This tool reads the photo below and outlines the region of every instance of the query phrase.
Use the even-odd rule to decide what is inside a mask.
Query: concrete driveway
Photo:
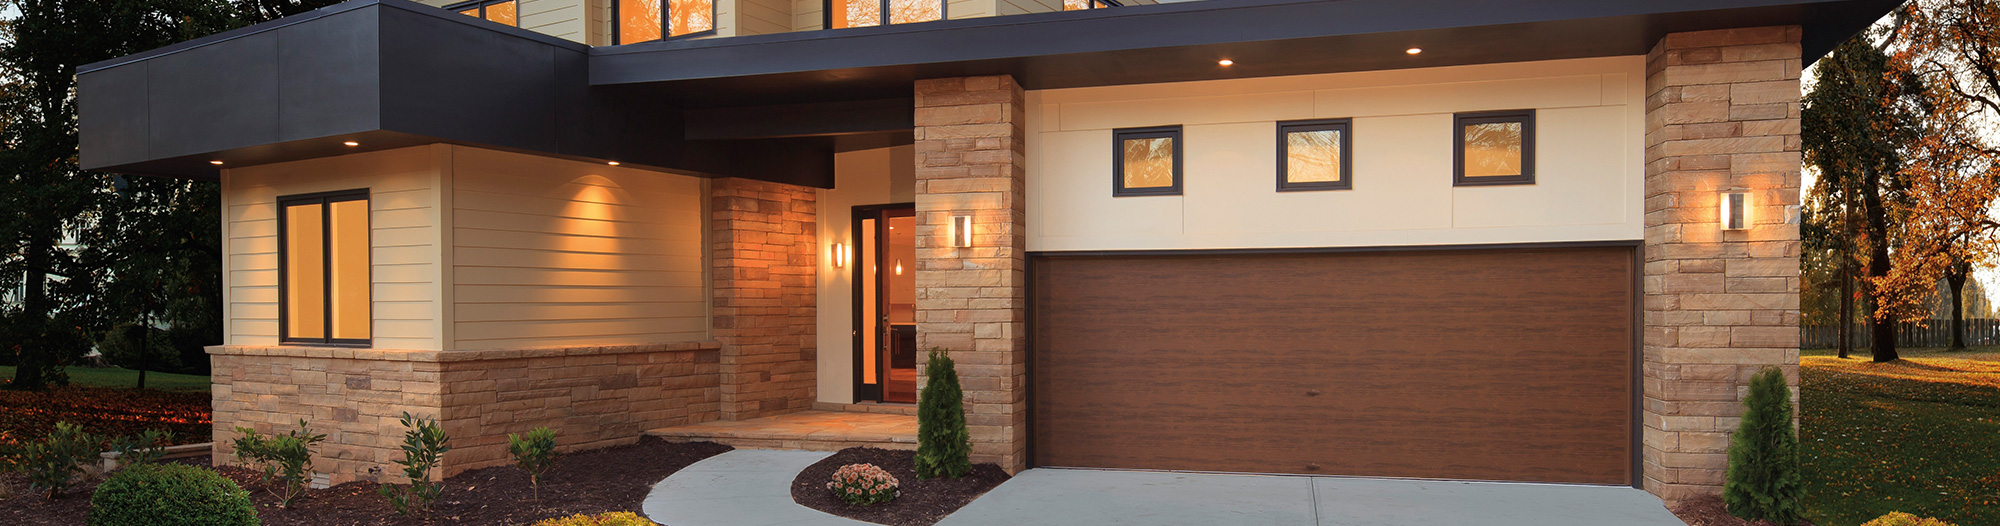
[[[1196,526],[1684,526],[1654,496],[1632,488],[1611,487],[1288,476],[1235,475],[1060,469],[1028,469],[942,521],[939,526],[1101,525]],[[832,453],[738,449],[697,462],[656,485],[641,507],[653,521],[672,526],[869,526],[798,505],[790,496],[790,484],[800,471]]]
[[[1319,477],[1236,475],[1063,469],[1032,469],[1022,473],[942,521],[938,526],[1093,525],[1478,526],[1684,526],[1655,496],[1633,488],[1617,487]]]

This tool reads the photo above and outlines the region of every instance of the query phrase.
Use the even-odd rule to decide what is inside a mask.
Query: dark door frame
[[[852,289],[851,297],[852,339],[852,381],[854,402],[883,401],[883,387],[888,379],[886,359],[878,359],[877,384],[870,386],[864,383],[863,352],[877,352],[876,348],[864,349],[864,329],[883,333],[886,324],[869,325],[871,321],[863,318],[864,287],[861,272],[877,272],[876,312],[879,318],[886,310],[886,297],[881,291],[884,285],[878,270],[861,269],[860,258],[850,257],[847,267]],[[852,207],[850,227],[854,254],[862,254],[864,250],[876,250],[875,267],[881,268],[883,242],[870,247],[867,242],[870,236],[861,235],[860,229],[863,219],[877,219],[873,239],[884,239],[887,225],[883,212],[895,210],[909,210],[913,216],[916,205],[912,202],[871,205],[860,205]],[[878,345],[886,344],[887,334],[876,334]]]

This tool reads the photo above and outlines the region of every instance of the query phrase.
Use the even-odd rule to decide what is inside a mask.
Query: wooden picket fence
[[[1898,347],[1947,347],[1951,340],[1951,320],[1926,320],[1919,322],[1902,322],[1897,325]],[[1965,341],[1968,346],[2000,345],[2000,319],[1965,319]],[[1819,348],[1833,348],[1838,346],[1838,325],[1801,325],[1801,347],[1810,349]],[[1872,330],[1866,323],[1856,323],[1850,337],[1851,346],[1864,349],[1872,339]]]

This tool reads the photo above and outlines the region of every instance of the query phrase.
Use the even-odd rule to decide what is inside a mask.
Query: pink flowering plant
[[[899,481],[885,470],[871,464],[851,464],[840,467],[833,475],[832,480],[825,486],[839,498],[850,505],[874,505],[888,502],[896,497],[899,485]]]

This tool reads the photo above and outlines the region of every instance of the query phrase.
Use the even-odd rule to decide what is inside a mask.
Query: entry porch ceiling
[[[1644,54],[1668,32],[1765,25],[1802,25],[1806,60],[1815,59],[1898,4],[1893,0],[1217,0],[770,35],[658,42],[595,48],[402,0],[357,0],[313,12],[78,68],[82,166],[92,170],[213,180],[220,168],[306,159],[355,151],[444,142],[708,176],[735,176],[830,188],[833,151],[908,142],[913,112],[910,82],[922,78],[1011,73],[1028,89],[1041,89]]]

